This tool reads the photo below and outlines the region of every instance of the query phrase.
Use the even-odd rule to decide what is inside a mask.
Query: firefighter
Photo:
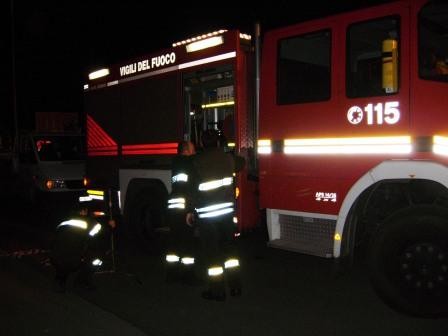
[[[236,247],[235,236],[236,228],[233,221],[235,208],[234,173],[242,169],[244,165],[244,158],[229,153],[225,153],[219,141],[220,137],[219,132],[212,130],[207,130],[201,136],[204,151],[196,155],[193,162],[196,173],[195,213],[198,221],[199,229],[199,235],[203,249],[203,256],[206,269],[207,286],[202,295],[203,299],[222,301],[226,299],[226,283],[230,290],[230,296],[240,296],[242,292],[240,277],[240,262]]]
[[[191,159],[195,152],[195,147],[193,143],[189,141],[184,141],[179,143],[178,148],[178,154],[174,159],[172,165],[171,183],[172,189],[168,202],[168,220],[170,227],[170,234],[167,252],[165,256],[166,268],[166,282],[180,281],[187,283],[195,283],[195,256],[194,249],[195,243],[193,221],[186,222],[186,214],[192,211],[191,207],[192,189],[194,178],[192,171],[192,163]]]
[[[93,273],[103,264],[98,252],[95,249],[95,244],[100,232],[102,228],[101,224],[87,217],[79,216],[62,222],[57,226],[55,238],[51,252],[51,262],[54,267],[56,272],[55,279],[55,289],[59,292],[65,292],[68,279],[71,274],[76,274],[75,281],[75,285],[87,289],[95,289],[93,282]]]

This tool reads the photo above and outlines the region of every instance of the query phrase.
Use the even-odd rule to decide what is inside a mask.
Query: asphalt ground
[[[250,234],[240,239],[241,263],[244,287],[242,296],[237,298],[228,296],[225,302],[208,301],[201,298],[202,285],[169,284],[165,283],[162,255],[157,248],[145,253],[123,245],[115,254],[115,270],[110,260],[106,260],[102,271],[95,275],[96,291],[87,291],[70,287],[66,294],[51,293],[53,270],[46,261],[46,254],[27,255],[14,259],[29,271],[18,277],[26,277],[24,293],[25,297],[38,294],[42,303],[48,307],[43,310],[32,306],[24,298],[19,302],[5,301],[15,310],[6,315],[9,321],[38,312],[39,319],[33,319],[27,329],[20,324],[21,328],[1,335],[39,335],[32,330],[61,330],[66,324],[70,335],[115,335],[103,327],[110,319],[121,325],[114,328],[114,332],[122,328],[121,336],[138,334],[170,336],[211,335],[223,336],[244,335],[266,336],[271,335],[343,335],[446,336],[448,332],[448,319],[423,319],[406,316],[392,310],[383,304],[370,287],[362,264],[356,265],[348,274],[335,275],[332,261],[266,247],[266,237],[262,232]],[[51,328],[41,322],[50,316],[52,309],[56,311],[55,320],[68,322],[55,325]],[[73,308],[73,300],[82,300],[81,308]],[[130,327],[130,333],[124,331],[123,326]]]

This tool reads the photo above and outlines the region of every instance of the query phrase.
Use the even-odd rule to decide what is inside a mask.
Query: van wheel
[[[147,250],[160,249],[161,245],[159,229],[163,224],[164,220],[164,206],[166,203],[166,199],[160,195],[154,194],[154,190],[150,190],[141,192],[133,197],[127,210],[125,216],[127,230],[132,241],[137,243],[141,249]]]
[[[416,206],[411,208],[401,210],[395,213],[388,218],[373,237],[369,261],[370,279],[374,289],[386,304],[398,311],[419,317],[434,317],[448,314],[448,210],[435,206]]]

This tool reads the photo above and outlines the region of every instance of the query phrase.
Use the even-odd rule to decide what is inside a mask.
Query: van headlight
[[[57,189],[66,188],[66,184],[64,180],[60,179],[47,179],[45,185],[48,190]]]

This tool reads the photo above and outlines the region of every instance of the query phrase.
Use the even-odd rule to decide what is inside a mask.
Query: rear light
[[[90,185],[90,180],[86,177],[84,177],[83,180],[83,186],[86,187],[89,185]]]

